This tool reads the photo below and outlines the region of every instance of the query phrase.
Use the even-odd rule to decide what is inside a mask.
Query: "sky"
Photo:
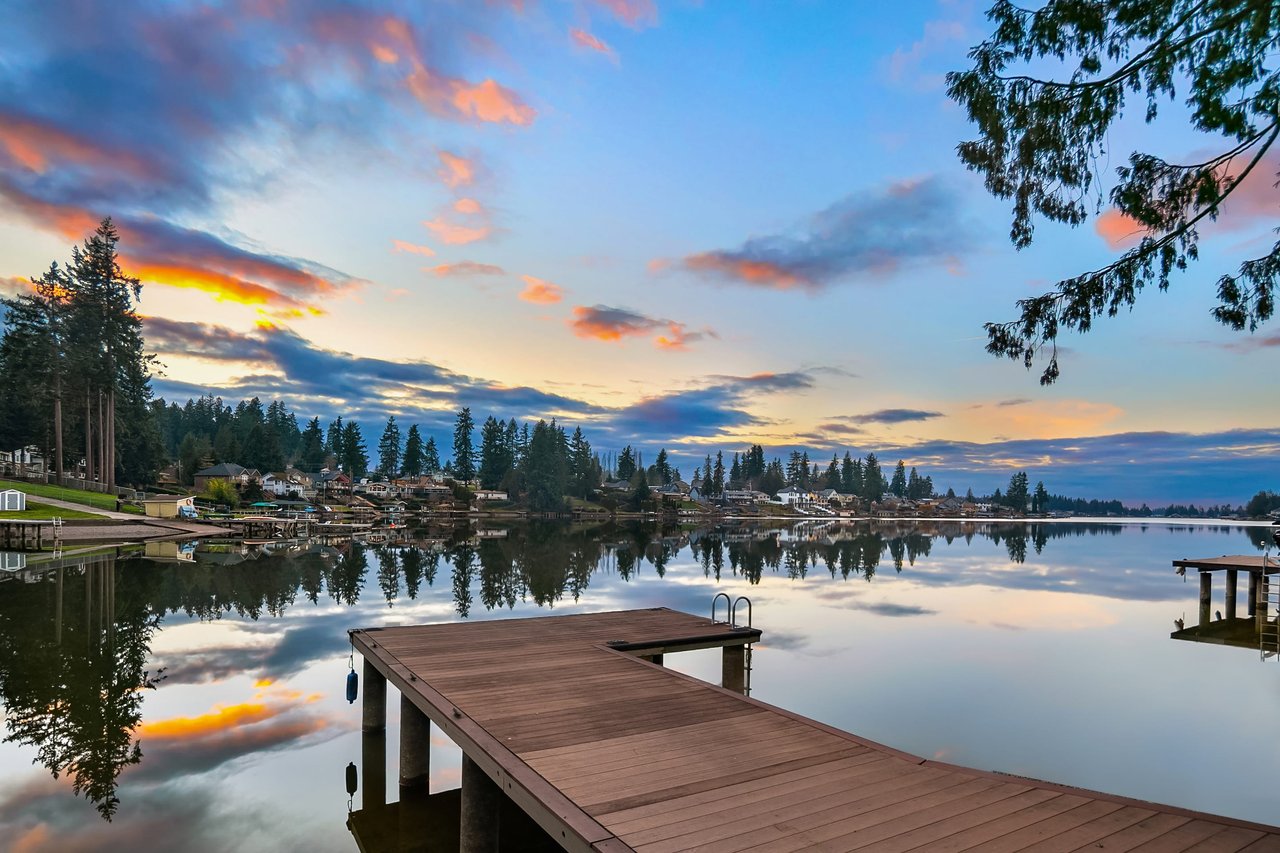
[[[142,279],[146,342],[162,362],[156,395],[181,402],[202,393],[284,399],[300,416],[355,417],[373,446],[388,415],[446,441],[455,412],[580,425],[598,451],[666,448],[687,476],[705,454],[763,444],[771,456],[805,448],[817,462],[848,451],[917,466],[939,486],[988,492],[1022,469],[1054,493],[1149,502],[1244,502],[1258,489],[1280,487],[1280,408],[1274,400],[1280,329],[1235,334],[1211,320],[1216,278],[1269,246],[1280,194],[1263,174],[1204,236],[1200,261],[1163,292],[1142,293],[1136,309],[1061,342],[1062,379],[1042,388],[1037,370],[986,355],[983,322],[1014,319],[1015,301],[1110,260],[1134,235],[1100,199],[1094,219],[1077,228],[1039,222],[1032,247],[1015,252],[1008,237],[1011,214],[958,160],[954,148],[976,132],[945,92],[944,73],[966,67],[966,52],[988,34],[983,5],[957,0],[892,4],[667,0],[501,0],[415,3],[260,0],[91,4],[33,0],[12,6],[0,38],[0,291],[17,292],[110,214],[119,225],[125,270]],[[1108,174],[1136,146],[1178,159],[1214,144],[1187,129],[1174,103],[1152,126],[1128,119],[1114,129]]]

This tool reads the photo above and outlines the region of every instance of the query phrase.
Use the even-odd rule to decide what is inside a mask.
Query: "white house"
[[[483,489],[475,490],[474,497],[476,501],[504,501],[508,500],[508,492],[503,490]]]
[[[780,503],[790,506],[799,506],[806,505],[812,502],[812,497],[811,493],[796,486],[788,486],[776,492],[776,500]]]

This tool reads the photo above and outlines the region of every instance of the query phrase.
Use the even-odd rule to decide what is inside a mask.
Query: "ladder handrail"
[[[726,602],[726,617],[725,624],[732,624],[732,617],[733,605],[732,600],[728,594],[724,592],[719,592],[713,598],[711,609],[711,621],[717,624],[716,611],[718,601],[722,596]]]
[[[752,623],[752,604],[749,598],[743,595],[741,595],[734,599],[730,608],[730,624],[734,627],[739,627],[736,618],[736,611],[739,603],[745,601],[747,605],[747,618],[746,627],[751,627]]]

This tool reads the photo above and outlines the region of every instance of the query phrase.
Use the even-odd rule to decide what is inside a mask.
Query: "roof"
[[[235,463],[224,462],[196,472],[195,476],[220,477],[235,477],[244,473],[247,469]]]

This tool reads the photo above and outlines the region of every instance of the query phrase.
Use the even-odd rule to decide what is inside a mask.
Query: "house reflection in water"
[[[1199,572],[1199,603],[1197,625],[1185,626],[1182,619],[1174,620],[1178,629],[1171,634],[1171,638],[1258,650],[1263,660],[1280,656],[1280,578],[1273,577],[1280,572],[1280,563],[1264,554],[1227,556],[1194,560],[1176,560],[1172,562],[1178,574],[1185,575],[1189,568]],[[1217,572],[1223,573],[1225,580],[1222,609],[1213,609],[1213,579]],[[1244,572],[1248,579],[1244,615],[1237,613],[1238,577]]]

